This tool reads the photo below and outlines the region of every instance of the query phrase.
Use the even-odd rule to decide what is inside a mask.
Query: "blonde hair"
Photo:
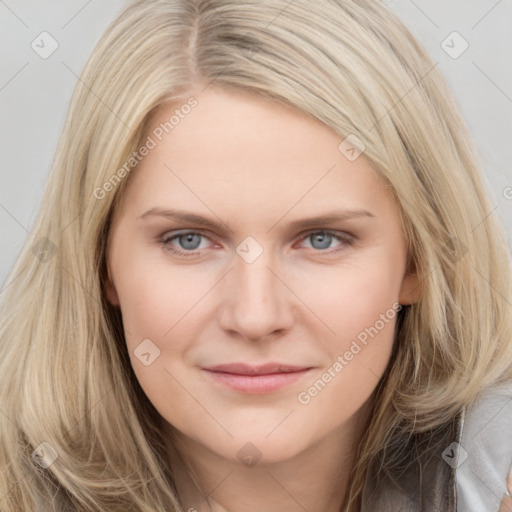
[[[360,0],[139,0],[129,4],[107,30],[89,60],[76,87],[36,222],[10,275],[3,296],[0,327],[0,466],[0,506],[3,512],[27,511],[42,501],[45,512],[67,504],[71,510],[182,511],[165,456],[159,416],[139,386],[127,356],[120,313],[107,302],[104,289],[109,221],[130,176],[126,164],[140,146],[149,115],[163,103],[185,104],[207,85],[243,90],[295,108],[322,121],[343,137],[353,134],[365,144],[365,154],[395,194],[409,248],[409,271],[419,275],[421,301],[402,309],[396,328],[395,350],[380,384],[370,425],[361,444],[351,484],[349,511],[357,512],[365,476],[377,461],[384,472],[401,440],[443,426],[487,388],[512,379],[512,302],[510,260],[504,229],[494,214],[482,181],[472,143],[440,72],[402,23],[380,1]],[[33,451],[51,447],[59,457],[46,469],[34,462]]]

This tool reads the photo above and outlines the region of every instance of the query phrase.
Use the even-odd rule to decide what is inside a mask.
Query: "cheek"
[[[331,280],[330,307],[328,302],[320,305],[331,314],[326,319],[336,333],[336,337],[331,336],[333,341],[325,350],[329,352],[331,373],[337,376],[326,375],[325,380],[329,381],[327,393],[321,392],[325,404],[342,402],[355,404],[360,403],[370,396],[386,368],[392,351],[395,327],[399,312],[398,298],[402,277],[402,263],[399,258],[384,257],[382,251],[379,258],[372,258],[345,269]]]
[[[403,275],[399,260],[386,256],[383,250],[375,250],[354,258],[349,258],[341,265],[335,267],[329,266],[310,267],[307,272],[296,273],[296,277],[291,287],[308,307],[317,317],[318,324],[326,335],[322,337],[339,350],[366,329],[373,325],[386,313],[393,317],[393,304],[398,301],[400,287]],[[378,327],[383,331],[393,330],[389,322],[383,327],[379,321]],[[305,315],[312,316],[305,309]]]
[[[397,270],[391,271],[389,266],[376,264],[372,265],[351,266],[339,271],[329,282],[329,286],[324,286],[313,308],[317,308],[322,319],[335,333],[316,337],[316,343],[326,355],[323,366],[315,376],[303,386],[297,399],[304,416],[304,421],[316,422],[314,418],[321,418],[322,424],[315,427],[321,430],[329,430],[336,427],[345,421],[361,407],[374,391],[388,364],[393,348],[395,326],[398,316],[399,306],[397,300],[397,282],[400,276]]]
[[[127,332],[127,341],[132,344],[145,338],[153,338],[162,342],[171,335],[174,329],[186,325],[201,299],[211,287],[211,281],[205,273],[191,268],[187,270],[184,266],[172,265],[165,261],[165,257],[161,257],[156,261],[142,252],[125,259],[118,269],[116,285],[125,328]]]
[[[116,287],[120,301],[127,349],[136,378],[147,397],[163,417],[169,417],[170,411],[181,410],[182,406],[192,407],[193,403],[188,403],[189,398],[178,382],[183,382],[183,376],[175,371],[176,362],[183,361],[197,338],[194,334],[198,324],[198,315],[206,315],[199,299],[207,293],[209,281],[197,272],[187,271],[181,266],[172,266],[163,262],[156,263],[150,258],[138,254],[126,259],[118,268]]]

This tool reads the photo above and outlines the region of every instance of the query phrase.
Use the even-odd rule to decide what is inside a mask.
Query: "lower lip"
[[[308,373],[310,369],[306,369],[296,372],[278,373],[252,376],[205,370],[204,371],[210,375],[213,380],[233,389],[240,392],[257,394],[270,393],[297,382],[301,379]]]

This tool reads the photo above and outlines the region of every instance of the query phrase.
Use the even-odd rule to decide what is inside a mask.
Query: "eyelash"
[[[208,239],[208,237],[202,233],[197,231],[182,231],[182,232],[169,236],[164,235],[163,237],[159,242],[165,250],[179,256],[188,257],[197,256],[200,251],[184,251],[177,249],[170,244],[172,241],[186,235],[191,234],[197,235]],[[301,241],[305,240],[310,236],[316,234],[326,234],[343,243],[343,245],[339,248],[331,250],[327,249],[323,250],[316,250],[315,252],[327,254],[330,254],[342,251],[354,244],[354,236],[347,234],[337,234],[331,231],[325,230],[316,230],[307,232],[301,239]]]

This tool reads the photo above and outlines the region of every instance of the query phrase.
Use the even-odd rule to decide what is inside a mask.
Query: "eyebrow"
[[[163,209],[158,207],[154,207],[142,214],[139,218],[143,219],[154,216],[167,218],[176,221],[187,222],[207,228],[220,231],[232,231],[219,217],[218,221],[187,211],[174,209]],[[363,209],[346,209],[329,212],[319,216],[297,220],[289,223],[289,227],[294,230],[305,229],[320,225],[327,225],[346,220],[360,217],[375,218],[375,214]]]

